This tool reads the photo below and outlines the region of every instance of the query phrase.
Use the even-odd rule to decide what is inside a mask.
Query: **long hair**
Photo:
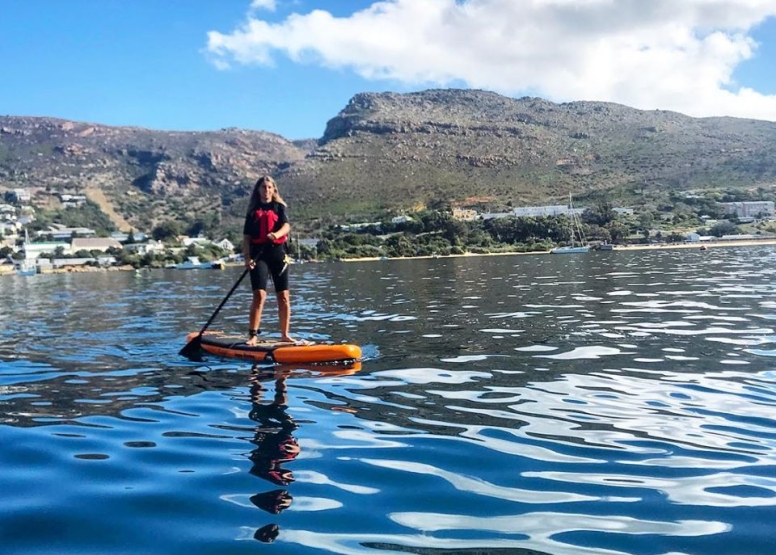
[[[254,187],[248,204],[247,215],[251,214],[261,202],[259,189],[262,184],[266,182],[270,183],[273,187],[272,201],[282,204],[286,207],[286,203],[282,198],[280,194],[276,183],[273,178],[267,175],[264,175],[258,179]]]

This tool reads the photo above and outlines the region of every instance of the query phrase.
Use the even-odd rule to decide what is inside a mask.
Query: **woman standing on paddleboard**
[[[255,185],[249,203],[243,230],[243,254],[246,266],[250,271],[250,277],[253,294],[249,317],[249,346],[258,343],[262,313],[267,294],[267,284],[271,275],[277,299],[281,341],[296,342],[289,334],[290,321],[289,266],[286,245],[290,226],[286,212],[286,204],[280,195],[275,181],[269,176],[262,176]]]

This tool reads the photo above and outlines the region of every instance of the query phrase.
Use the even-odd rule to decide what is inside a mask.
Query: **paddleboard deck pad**
[[[255,345],[247,345],[245,336],[230,336],[215,332],[202,334],[201,341],[201,350],[214,355],[230,358],[236,358],[260,362],[284,364],[330,363],[355,361],[361,358],[362,354],[359,346],[350,344],[338,344],[302,342],[292,343],[263,338]],[[187,344],[199,335],[197,331],[188,335],[186,340]]]

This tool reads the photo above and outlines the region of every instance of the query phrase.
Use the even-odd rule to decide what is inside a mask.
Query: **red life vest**
[[[257,209],[254,213],[254,222],[258,224],[259,235],[251,237],[251,242],[255,244],[262,244],[270,242],[277,244],[281,244],[287,241],[287,235],[270,241],[267,236],[274,228],[279,218],[277,212],[271,209]]]

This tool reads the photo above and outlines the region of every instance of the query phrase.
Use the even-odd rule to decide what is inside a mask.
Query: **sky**
[[[57,117],[76,121],[167,130],[213,130],[231,127],[269,131],[289,139],[320,138],[328,122],[359,92],[409,92],[438,88],[480,88],[512,97],[535,96],[558,102],[583,100],[610,101],[641,109],[673,110],[693,116],[732,116],[776,121],[776,0],[328,0],[0,0],[0,115]]]

